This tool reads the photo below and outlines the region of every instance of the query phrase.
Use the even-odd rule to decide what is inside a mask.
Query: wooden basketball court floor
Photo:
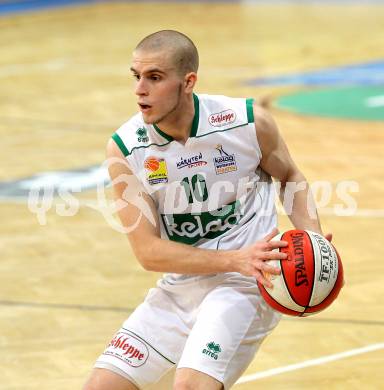
[[[47,171],[80,168],[103,163],[105,144],[111,133],[136,110],[129,69],[131,51],[139,39],[149,33],[164,28],[178,29],[191,36],[200,49],[201,65],[198,92],[257,97],[268,94],[271,99],[301,87],[273,86],[249,87],[243,81],[260,76],[285,74],[334,66],[378,60],[384,57],[384,9],[382,5],[280,4],[221,4],[217,3],[151,4],[112,2],[93,5],[82,5],[0,17],[0,181],[9,181]],[[0,202],[0,389],[80,389],[94,361],[114,332],[160,276],[142,270],[135,260],[125,237],[111,228],[100,211],[87,205],[97,200],[96,192],[91,190],[76,196],[83,204],[72,216],[60,216],[55,208],[61,199],[56,199],[42,226],[25,202],[6,201]],[[342,256],[346,277],[346,284],[338,300],[328,310],[314,317],[302,319],[285,318],[265,342],[236,389],[378,389],[383,387],[384,298],[384,264],[381,251],[383,240],[383,160],[384,122],[348,120],[305,116],[284,111],[272,105],[271,109],[295,159],[311,182],[328,180],[333,187],[331,201],[320,210],[324,231],[334,233],[334,242]],[[356,214],[346,217],[335,215],[334,206],[343,203],[336,194],[337,184],[345,180],[357,182],[360,191],[351,194],[358,207]],[[280,230],[290,227],[286,217],[281,216]]]

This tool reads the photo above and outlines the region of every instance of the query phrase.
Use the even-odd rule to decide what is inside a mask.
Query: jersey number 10
[[[204,177],[200,174],[196,174],[192,176],[191,181],[187,176],[181,180],[181,184],[183,187],[187,197],[190,204],[193,203],[194,199],[199,202],[205,202],[208,198],[208,194],[206,182]]]

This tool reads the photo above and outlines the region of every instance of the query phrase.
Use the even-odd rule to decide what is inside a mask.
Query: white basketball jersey
[[[233,98],[203,94],[194,96],[195,114],[189,139],[183,144],[175,140],[155,125],[145,124],[140,112],[118,129],[112,137],[125,156],[133,172],[143,184],[157,206],[161,227],[162,238],[207,249],[237,249],[251,244],[263,237],[276,226],[275,193],[271,177],[260,169],[261,151],[257,140],[253,114],[253,99]]]

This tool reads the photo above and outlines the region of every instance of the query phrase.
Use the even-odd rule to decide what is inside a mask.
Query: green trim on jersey
[[[133,147],[131,151],[128,150],[118,134],[116,133],[115,132],[112,136],[112,137],[124,155],[126,157],[132,154],[132,153],[135,149],[146,148],[147,148],[154,145],[155,146],[161,147],[169,144],[172,141],[167,142],[163,144],[152,143],[148,145],[137,146]]]
[[[114,133],[112,136],[112,138],[115,142],[125,157],[126,157],[130,154],[124,143],[120,137],[117,133]]]
[[[253,105],[254,99],[252,98],[248,98],[246,99],[246,103],[247,113],[248,123],[252,123],[254,122],[254,118]]]
[[[198,138],[213,134],[219,132],[223,132],[237,128],[254,122],[253,106],[254,98],[247,98],[246,103],[247,119],[248,123],[241,124],[236,126],[221,130],[217,130],[206,133],[205,134],[197,135],[197,132],[199,124],[200,109],[199,108],[199,100],[197,95],[193,94],[195,112],[190,133],[190,137]],[[167,145],[175,140],[172,137],[165,133],[155,124],[153,124],[154,129],[164,138],[169,142],[162,144],[152,143],[147,145],[135,146],[129,151],[120,137],[117,133],[113,133],[112,137],[124,155],[126,157],[130,155],[135,149],[146,148],[153,146],[161,147]]]
[[[171,142],[174,140],[173,137],[165,133],[155,124],[153,124],[154,129],[164,138],[168,141]]]
[[[190,137],[196,137],[197,132],[199,123],[199,100],[197,95],[193,93],[194,107],[194,111],[195,111],[193,120],[190,133]],[[154,129],[164,138],[171,142],[172,141],[174,140],[173,137],[167,134],[160,129],[157,125],[158,124],[153,124]]]
[[[194,104],[194,110],[195,112],[192,124],[190,135],[190,137],[196,137],[197,132],[199,123],[199,100],[197,95],[195,94],[193,94]]]
[[[236,128],[248,125],[248,123],[244,123],[233,127],[221,130],[218,130],[212,131],[195,137],[198,138],[204,137],[218,132],[224,132],[235,129]]]
[[[155,146],[162,147],[167,145],[172,141],[168,141],[170,142],[167,142],[163,144],[152,143],[148,145],[138,146],[133,147],[132,149],[129,153],[129,155],[132,154],[135,149],[146,148],[153,146]]]

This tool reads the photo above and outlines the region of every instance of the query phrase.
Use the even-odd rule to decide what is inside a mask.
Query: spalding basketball
[[[315,314],[327,308],[337,297],[343,282],[343,267],[339,256],[336,250],[330,242],[320,234],[305,230],[289,230],[276,236],[272,240],[280,240],[289,242],[287,247],[276,249],[288,254],[288,258],[284,260],[271,260],[270,264],[282,270],[280,275],[264,274],[274,286],[273,290],[258,283],[260,291],[266,302],[274,309],[288,315],[297,316],[306,316]]]

